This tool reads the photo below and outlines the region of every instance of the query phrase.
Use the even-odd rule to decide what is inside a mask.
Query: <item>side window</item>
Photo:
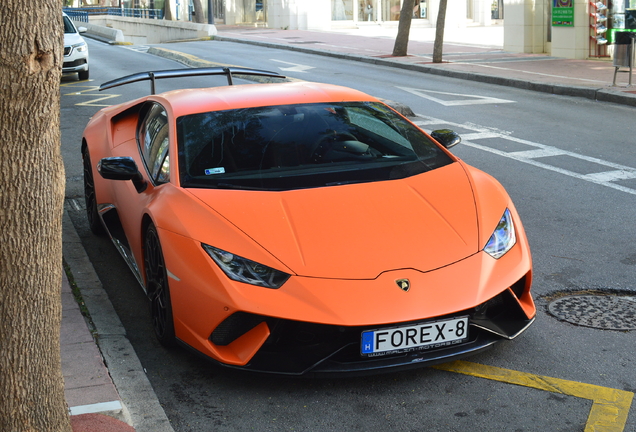
[[[159,184],[168,182],[170,178],[169,147],[168,118],[165,110],[160,104],[153,104],[146,114],[139,128],[138,135],[139,144],[143,158],[150,176],[155,184]]]

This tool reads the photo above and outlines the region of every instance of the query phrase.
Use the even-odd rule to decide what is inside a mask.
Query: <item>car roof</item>
[[[378,101],[378,99],[357,90],[329,84],[306,82],[292,82],[290,83],[249,84],[194,89],[176,90],[158,94],[150,99],[170,106],[175,116],[179,116],[203,112],[244,108],[293,104],[324,103],[361,101]]]

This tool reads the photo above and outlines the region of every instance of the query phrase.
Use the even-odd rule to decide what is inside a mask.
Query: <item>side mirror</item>
[[[458,134],[453,131],[449,129],[442,129],[438,130],[432,131],[430,135],[443,146],[448,149],[460,143],[461,142],[461,138]]]
[[[79,33],[84,33],[88,31],[88,29],[86,27],[82,26],[78,27],[77,29]]]
[[[134,160],[130,157],[111,157],[101,159],[97,165],[97,169],[102,178],[110,180],[117,180],[132,181],[138,193],[144,192],[147,187],[147,183],[138,169]]]

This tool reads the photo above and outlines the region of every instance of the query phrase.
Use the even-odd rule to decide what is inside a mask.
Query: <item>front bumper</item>
[[[199,245],[184,237],[164,232],[173,247],[164,249],[164,255],[171,274],[170,286],[177,338],[187,346],[225,366],[257,371],[291,375],[342,373],[351,374],[403,369],[449,361],[483,350],[500,340],[512,339],[523,331],[533,322],[536,312],[530,291],[532,280],[532,263],[525,238],[497,261],[482,251],[446,267],[427,272],[405,269],[386,272],[371,280],[339,280],[293,276],[279,289],[272,290],[231,281],[217,268]],[[377,357],[362,357],[361,352],[361,332],[448,319],[459,316],[469,316],[469,339],[459,344]],[[403,278],[410,279],[411,289],[407,292],[402,291],[395,281]],[[192,250],[188,255],[176,252],[184,250]],[[186,271],[195,267],[198,272]]]
[[[238,312],[232,315],[217,327],[210,337],[210,342],[218,347],[228,347],[252,331],[256,331],[265,324],[270,332],[262,346],[246,365],[233,367],[254,371],[292,375],[325,374],[329,375],[374,373],[407,369],[446,362],[477,353],[502,340],[514,338],[524,331],[535,319],[527,317],[518,299],[528,294],[528,280],[524,277],[509,289],[474,308],[437,318],[434,320],[469,316],[469,330],[468,339],[461,343],[412,350],[396,354],[367,357],[361,355],[361,335],[363,331],[377,329],[378,325],[347,327],[286,320]],[[427,320],[400,323],[399,326],[422,323]]]
[[[63,68],[62,70],[63,74],[71,73],[88,70],[88,63],[87,58],[82,58],[71,61],[65,61],[63,64]]]

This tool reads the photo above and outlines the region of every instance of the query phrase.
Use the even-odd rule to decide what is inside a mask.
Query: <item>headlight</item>
[[[80,42],[82,43],[75,44],[74,43],[73,48],[77,50],[78,52],[82,52],[87,51],[88,48],[86,43],[84,42]]]
[[[274,289],[279,288],[289,279],[290,275],[266,266],[205,244],[202,244],[203,248],[230,279],[249,284]]]
[[[484,251],[496,259],[498,259],[510,250],[516,244],[516,236],[513,221],[509,209],[506,209],[495,230],[485,247]]]

